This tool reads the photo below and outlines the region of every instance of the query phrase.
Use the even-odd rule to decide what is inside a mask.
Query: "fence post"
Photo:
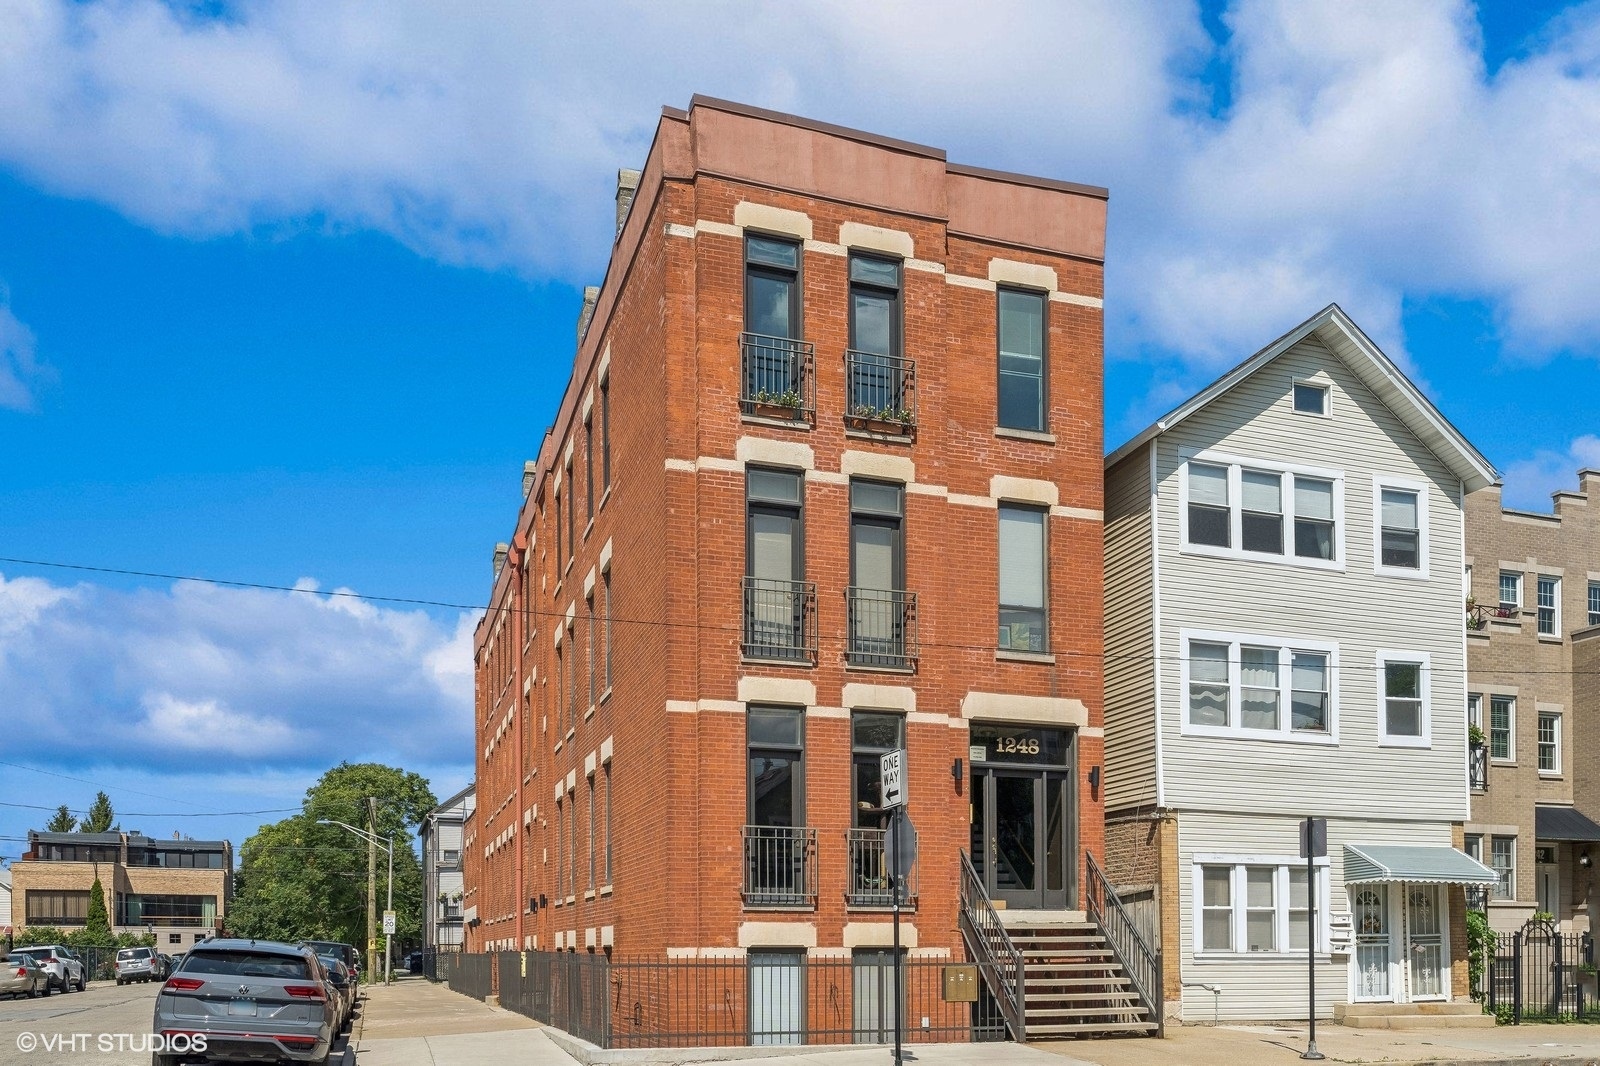
[[[1523,938],[1522,931],[1519,930],[1513,934],[1513,1022],[1520,1025],[1522,1018],[1523,1003],[1522,944]]]

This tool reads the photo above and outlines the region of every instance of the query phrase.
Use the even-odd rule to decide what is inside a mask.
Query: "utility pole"
[[[369,817],[369,862],[367,896],[367,943],[366,966],[373,971],[376,951],[376,888],[375,879],[376,857],[376,823],[377,801],[376,797],[368,797]]]

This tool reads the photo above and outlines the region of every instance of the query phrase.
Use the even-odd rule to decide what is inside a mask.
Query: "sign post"
[[[905,809],[906,795],[904,772],[904,749],[897,749],[880,756],[881,808],[889,813],[887,849],[892,901],[895,1036],[893,1061],[896,1066],[903,1065],[903,983],[900,930],[900,914],[904,879],[915,859],[917,836]]]
[[[1326,818],[1306,817],[1300,825],[1301,856],[1306,859],[1308,903],[1307,913],[1308,933],[1308,1048],[1300,1057],[1304,1060],[1322,1060],[1326,1057],[1317,1048],[1315,1038],[1315,1019],[1316,1009],[1315,978],[1318,920],[1317,880],[1313,860],[1327,855]]]

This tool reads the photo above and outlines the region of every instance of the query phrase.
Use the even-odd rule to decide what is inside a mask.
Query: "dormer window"
[[[1329,412],[1329,391],[1328,386],[1311,382],[1302,382],[1298,381],[1293,383],[1292,392],[1293,410],[1297,413],[1321,416],[1327,416]]]

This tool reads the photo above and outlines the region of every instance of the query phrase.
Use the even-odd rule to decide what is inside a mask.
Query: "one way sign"
[[[887,809],[902,806],[906,801],[905,781],[903,767],[905,753],[902,748],[880,755],[880,760],[882,807]]]

